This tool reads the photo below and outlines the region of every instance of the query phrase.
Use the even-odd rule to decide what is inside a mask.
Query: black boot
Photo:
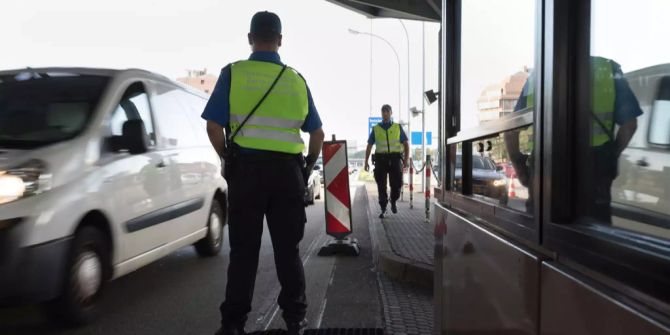
[[[296,322],[287,322],[287,334],[290,335],[300,335],[302,334],[302,330],[307,326],[307,319],[303,319],[302,321]]]
[[[384,218],[384,216],[386,212],[386,208],[384,207],[382,207],[381,212],[379,216],[379,218]]]
[[[397,208],[395,200],[394,202],[391,202],[391,209],[392,213],[396,214],[397,212]]]

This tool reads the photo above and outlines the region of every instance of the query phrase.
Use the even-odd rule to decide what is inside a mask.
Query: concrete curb
[[[379,221],[380,219],[372,213],[366,184],[363,186],[365,193],[365,205],[368,216],[370,233],[371,234],[373,250],[373,259],[378,268],[391,278],[400,281],[418,285],[429,289],[433,288],[434,267],[424,264],[422,264],[394,253],[388,240],[385,229]]]

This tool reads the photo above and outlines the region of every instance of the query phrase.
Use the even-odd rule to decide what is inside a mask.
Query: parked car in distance
[[[317,170],[319,174],[320,178],[320,183],[323,184],[324,184],[324,169],[321,156],[319,156],[316,162],[315,166],[315,170]],[[318,169],[316,168],[318,165]]]
[[[50,310],[61,320],[76,324],[88,323],[95,314],[105,282],[128,274],[182,247],[193,245],[200,256],[214,256],[220,251],[227,209],[226,197],[227,185],[220,173],[220,159],[209,143],[204,122],[199,116],[207,101],[205,95],[162,76],[141,70],[115,70],[72,68],[42,68],[0,72],[0,265],[0,305],[49,301]]]
[[[322,170],[319,165],[315,165],[314,169],[308,179],[305,192],[305,198],[304,200],[306,204],[311,205],[315,203],[315,199],[321,199],[321,188],[322,190],[321,181],[321,176]]]
[[[479,195],[498,200],[500,204],[507,204],[508,200],[508,191],[507,193],[508,180],[502,168],[498,167],[492,159],[488,157],[482,156],[478,153],[473,153],[472,181],[473,193]],[[459,152],[456,156],[456,166],[454,179],[456,189],[460,189],[462,180],[462,156]]]

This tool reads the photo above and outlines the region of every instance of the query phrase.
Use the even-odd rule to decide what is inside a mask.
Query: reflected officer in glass
[[[582,179],[591,182],[584,190],[588,192],[589,203],[587,207],[587,215],[601,222],[611,223],[611,187],[618,174],[618,164],[619,158],[637,130],[637,118],[643,113],[638,101],[624,76],[620,65],[614,61],[603,57],[591,56],[591,107],[590,132],[591,162],[578,162],[580,170],[592,174]],[[518,131],[514,137],[512,133],[504,137],[512,162],[520,181],[529,188],[529,199],[527,203],[527,209],[532,208],[532,183],[531,179],[533,158],[520,153],[518,142]],[[535,99],[534,90],[534,75],[531,74],[524,87],[514,110],[518,111],[533,107]],[[592,164],[590,169],[581,169],[588,164]]]
[[[400,192],[402,187],[402,169],[407,166],[409,153],[409,144],[406,136],[402,128],[391,120],[392,111],[390,105],[386,104],[381,107],[382,115],[382,122],[374,126],[372,131],[369,136],[365,159],[365,170],[369,172],[369,165],[368,160],[371,153],[372,145],[375,145],[375,154],[373,158],[375,180],[378,186],[379,202],[381,209],[381,213],[378,217],[383,218],[386,212],[388,201],[387,186],[387,174],[390,183],[391,191],[391,209],[393,213],[397,213],[397,208],[396,203],[400,196]]]

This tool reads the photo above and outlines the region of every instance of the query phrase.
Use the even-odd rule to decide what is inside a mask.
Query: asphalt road
[[[213,334],[219,323],[218,307],[224,295],[229,248],[227,238],[220,256],[204,259],[198,257],[192,247],[183,248],[159,261],[110,283],[107,287],[101,307],[101,316],[95,323],[79,329],[62,329],[47,320],[36,306],[0,310],[0,334]],[[372,263],[371,246],[366,214],[357,198],[365,196],[361,190],[352,189],[354,225],[354,235],[359,241],[363,253],[358,257],[317,257],[318,249],[331,238],[324,233],[324,200],[317,200],[316,204],[307,208],[308,221],[301,249],[307,282],[309,328],[348,328],[352,327],[373,328],[381,327],[382,314],[376,279]],[[280,289],[276,276],[270,237],[265,228],[257,278],[252,312],[247,323],[247,331],[251,331],[282,328],[281,312],[275,303]]]

